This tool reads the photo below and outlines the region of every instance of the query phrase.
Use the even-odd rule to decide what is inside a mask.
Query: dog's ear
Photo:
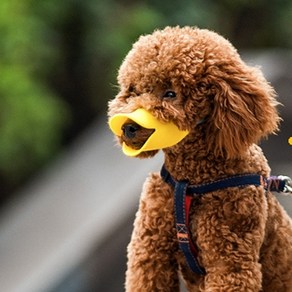
[[[258,68],[249,67],[242,64],[241,69],[222,71],[212,74],[213,78],[212,82],[215,89],[212,99],[213,108],[207,126],[206,138],[208,142],[209,151],[214,152],[216,156],[223,155],[229,158],[234,158],[240,156],[252,143],[256,143],[263,137],[278,130],[278,127],[280,119],[276,107],[278,103],[275,98],[275,93]]]

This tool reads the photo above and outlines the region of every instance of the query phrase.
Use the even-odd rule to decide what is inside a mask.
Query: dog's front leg
[[[173,198],[169,186],[165,184],[157,174],[152,174],[145,183],[140,202],[139,210],[136,215],[131,241],[128,247],[128,264],[126,276],[126,291],[131,292],[148,292],[153,291],[174,292],[179,290],[179,284],[177,270],[177,263],[175,259],[175,255],[177,250],[176,234],[173,215]]]
[[[264,239],[266,219],[267,219],[267,206],[264,191],[252,186],[245,189],[237,189],[233,192],[224,193],[220,192],[215,196],[210,195],[205,197],[202,209],[198,211],[200,213],[197,224],[201,226],[198,231],[198,244],[202,250],[202,261],[207,273],[205,279],[204,291],[213,292],[227,292],[231,291],[254,292],[262,291],[262,276],[261,265],[259,262],[260,249]]]

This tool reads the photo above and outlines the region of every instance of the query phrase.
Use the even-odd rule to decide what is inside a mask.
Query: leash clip
[[[283,193],[288,193],[292,194],[292,179],[290,177],[281,175],[277,177],[279,178],[279,179],[284,181],[285,183],[285,185],[283,189]]]

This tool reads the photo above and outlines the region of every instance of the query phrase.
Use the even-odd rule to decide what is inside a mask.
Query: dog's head
[[[204,147],[215,156],[223,156],[229,158],[240,156],[252,144],[258,142],[260,138],[276,131],[280,120],[276,108],[277,104],[274,91],[265,79],[258,68],[247,66],[240,58],[236,50],[226,39],[211,31],[188,27],[182,28],[177,27],[173,28],[168,27],[149,35],[140,37],[126,57],[119,70],[118,79],[120,90],[116,98],[109,103],[109,113],[112,129],[127,149],[132,149],[135,156],[146,157],[154,155],[160,148],[179,147],[187,140],[196,143],[199,139],[205,143]],[[165,126],[164,132],[160,131]],[[155,141],[160,141],[157,145]]]

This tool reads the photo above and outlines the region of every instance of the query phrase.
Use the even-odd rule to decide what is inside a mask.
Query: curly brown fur
[[[271,171],[261,150],[256,144],[262,138],[278,130],[279,118],[276,108],[277,104],[274,91],[265,79],[259,69],[246,65],[231,44],[222,37],[211,31],[194,28],[167,28],[161,31],[156,31],[151,35],[141,36],[125,59],[119,71],[118,81],[121,91],[109,105],[109,115],[132,112],[138,108],[149,110],[154,116],[163,121],[172,121],[181,129],[191,132],[181,142],[172,147],[164,149],[166,167],[176,180],[188,180],[192,185],[207,182],[237,174],[256,173],[268,177]],[[128,249],[128,267],[126,281],[126,291],[179,291],[178,272],[179,270],[189,291],[278,291],[292,291],[292,224],[291,220],[272,194],[264,192],[263,188],[253,186],[228,188],[210,193],[195,199],[191,207],[190,222],[191,234],[199,250],[199,261],[206,270],[206,276],[198,276],[189,270],[177,243],[173,207],[173,189],[162,180],[159,174],[151,174],[144,186],[131,240]],[[139,157],[149,157],[154,155],[157,151],[143,152]],[[171,90],[177,94],[174,98],[165,97],[165,92]],[[203,118],[203,123],[196,125]]]

